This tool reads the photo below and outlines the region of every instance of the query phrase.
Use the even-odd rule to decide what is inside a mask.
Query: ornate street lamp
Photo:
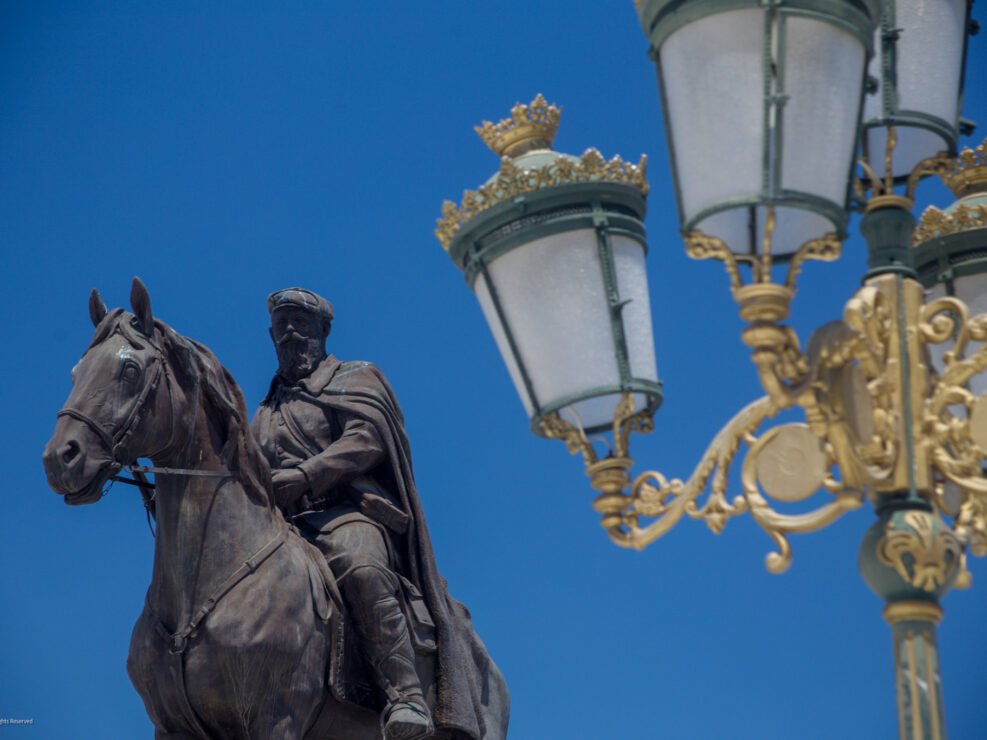
[[[628,396],[633,409],[649,418],[661,401],[661,386],[657,377],[645,263],[646,243],[643,223],[647,186],[644,157],[637,166],[615,158],[608,162],[593,148],[578,157],[551,151],[561,112],[538,95],[530,105],[515,105],[510,117],[497,124],[486,122],[475,130],[502,160],[500,170],[476,191],[465,192],[461,206],[446,201],[436,233],[476,295],[536,433],[542,433],[545,418],[558,416],[590,434],[609,428],[619,401]]]
[[[855,153],[864,86],[864,65],[870,52],[877,3],[805,0],[765,3],[758,0],[719,0],[709,1],[643,0],[638,9],[658,73],[682,229],[688,241],[701,233],[719,240],[742,260],[789,256],[805,242],[831,232],[840,237],[846,233],[848,184]]]
[[[976,376],[987,369],[987,315],[970,316],[983,302],[987,169],[982,148],[955,159],[966,35],[973,30],[966,0],[641,0],[636,4],[658,74],[682,231],[689,256],[724,261],[764,395],[741,410],[716,436],[686,481],[648,471],[631,478],[630,432],[649,430],[658,394],[637,383],[636,370],[601,385],[606,401],[585,412],[577,403],[597,395],[583,390],[545,403],[517,365],[526,352],[512,336],[548,326],[540,315],[503,310],[477,289],[471,261],[487,254],[487,236],[515,235],[522,249],[540,245],[539,212],[493,219],[513,206],[496,177],[477,203],[468,193],[461,210],[447,203],[438,234],[477,291],[519,391],[526,388],[534,430],[582,454],[606,532],[617,545],[641,549],[662,536],[684,517],[702,520],[718,534],[732,517],[748,512],[775,544],[765,563],[776,574],[791,565],[790,535],[815,531],[870,501],[878,517],[861,544],[860,567],[866,583],[882,598],[894,638],[899,722],[903,738],[942,738],[945,733],[935,628],[943,612],[938,601],[952,587],[969,586],[965,552],[987,555],[987,395],[977,396]],[[838,258],[850,210],[860,206],[871,268],[840,319],[818,328],[804,349],[786,321],[799,272],[807,260]],[[600,291],[585,293],[562,267],[534,259],[493,283],[501,294],[545,285],[555,300],[599,315]],[[914,192],[921,178],[936,173],[963,197],[943,215],[926,215],[917,252],[912,251]],[[593,361],[546,348],[542,365],[568,377],[589,377],[594,361],[613,367],[611,356],[596,348]],[[633,339],[627,320],[604,335],[650,350],[648,322],[635,320],[643,339]],[[601,457],[586,435],[609,425],[613,433],[611,454]],[[784,410],[802,409],[804,423],[765,424]],[[740,457],[741,492],[728,499],[729,470]],[[607,304],[611,319],[622,316],[623,287]],[[943,284],[927,303],[913,258],[928,285]],[[606,265],[606,241],[594,220],[601,264]],[[520,181],[534,183],[553,179],[524,169]],[[576,203],[543,194],[563,214]],[[633,299],[646,301],[643,277]],[[602,196],[590,210],[610,208]],[[863,181],[855,178],[857,152]]]

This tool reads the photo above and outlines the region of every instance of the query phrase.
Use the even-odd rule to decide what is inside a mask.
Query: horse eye
[[[136,363],[130,361],[125,363],[121,371],[121,379],[128,383],[134,384],[139,381],[141,374],[140,369]]]

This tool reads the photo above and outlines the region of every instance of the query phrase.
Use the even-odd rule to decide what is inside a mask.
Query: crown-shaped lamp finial
[[[483,141],[499,156],[513,158],[535,149],[550,149],[558,128],[561,112],[560,108],[547,103],[543,96],[539,93],[529,105],[517,104],[511,109],[511,117],[503,120],[496,124],[486,121],[474,128]]]
[[[965,147],[951,163],[948,170],[942,177],[946,184],[957,197],[987,192],[987,138],[986,140],[974,149]]]

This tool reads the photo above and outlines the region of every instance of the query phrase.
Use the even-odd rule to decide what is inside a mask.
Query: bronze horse
[[[73,387],[43,455],[49,485],[71,505],[97,502],[106,483],[138,458],[151,458],[156,471],[154,500],[157,531],[152,578],[142,613],[133,630],[127,669],[154,725],[156,738],[331,738],[349,740],[381,738],[378,715],[334,691],[333,671],[342,670],[336,658],[344,653],[344,615],[334,582],[319,552],[290,528],[272,502],[269,468],[249,432],[242,391],[208,348],[179,335],[153,316],[146,287],[135,278],[131,295],[133,311],[107,310],[96,290],[90,296],[90,314],[96,329],[93,341],[73,372]],[[506,738],[508,703],[506,686],[496,666],[490,661],[483,677],[484,740]],[[424,679],[433,673],[424,663],[419,670]],[[435,693],[422,681],[430,700]],[[456,737],[436,732],[435,739]]]

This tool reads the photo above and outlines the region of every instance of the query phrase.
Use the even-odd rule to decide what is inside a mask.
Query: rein
[[[200,470],[150,466],[131,465],[127,468],[134,473],[147,473],[220,478],[233,476],[232,472],[224,469],[218,470]],[[151,481],[130,479],[116,474],[110,480],[116,481],[140,487],[155,488],[155,484]]]

